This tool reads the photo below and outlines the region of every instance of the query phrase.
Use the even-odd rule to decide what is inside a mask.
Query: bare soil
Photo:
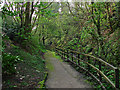
[[[40,82],[44,77],[44,73],[43,72],[39,72],[35,69],[31,67],[31,66],[24,62],[20,62],[22,63],[18,63],[16,67],[16,72],[18,72],[12,75],[2,75],[2,86],[3,90],[5,88],[36,88],[37,84],[38,86],[38,82]]]

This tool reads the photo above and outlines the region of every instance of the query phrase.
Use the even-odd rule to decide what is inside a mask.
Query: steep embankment
[[[3,67],[5,68],[2,75],[2,81],[3,87],[1,88],[11,88],[15,87],[20,88],[33,88],[38,87],[39,82],[43,80],[45,75],[45,66],[44,61],[41,57],[41,53],[40,55],[39,50],[37,47],[36,50],[31,49],[33,48],[30,49],[34,51],[32,52],[31,53],[26,51],[26,49],[20,48],[21,47],[14,45],[9,39],[6,41],[4,39],[4,41],[6,47],[3,53],[5,53],[5,55],[3,55],[3,65],[6,65],[7,63],[7,67]],[[4,71],[12,68],[10,68],[10,65],[13,63],[14,59],[13,57],[19,57],[20,59],[20,61],[15,63],[15,64],[12,69],[14,69],[15,67],[15,69],[14,73],[9,73],[8,74],[4,73],[8,71]],[[7,45],[6,43],[7,41]],[[40,88],[40,85],[39,86]]]

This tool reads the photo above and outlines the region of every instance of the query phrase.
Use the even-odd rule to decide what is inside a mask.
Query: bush
[[[20,27],[22,26],[18,23],[14,23],[12,20],[10,21],[6,19],[5,20],[2,25],[2,29],[5,34],[10,38],[8,39],[12,39],[11,40],[21,44],[22,42],[22,44],[26,43],[22,41],[27,41],[30,37],[31,36],[30,33],[26,33],[25,35],[25,27]],[[11,23],[10,24],[10,22],[11,22]]]
[[[12,54],[8,53],[3,53],[2,56],[2,70],[4,74],[12,74],[16,72],[15,67],[17,62],[22,61],[19,56],[13,56]]]
[[[20,25],[18,24],[14,24],[14,23],[10,21],[10,22],[12,23],[8,23],[9,21],[7,20],[5,20],[2,25],[2,29],[5,34],[6,32],[7,37],[8,35],[9,37],[12,41],[15,37],[17,32],[19,32],[20,28]]]

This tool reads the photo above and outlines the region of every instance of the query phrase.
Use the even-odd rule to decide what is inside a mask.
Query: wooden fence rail
[[[117,87],[117,89],[120,88],[120,87],[119,83],[120,85],[119,78],[120,80],[119,75],[119,69],[99,58],[92,55],[86,54],[85,54],[78,52],[70,50],[66,50],[62,48],[56,48],[55,51],[56,49],[56,53],[66,60],[76,65],[84,70],[88,73],[95,79],[97,80],[100,85],[101,85],[103,89],[105,89],[104,85],[102,83],[103,79],[108,83],[114,88],[116,89]],[[112,69],[113,71],[114,69],[114,74],[115,78],[114,76],[115,80],[115,84],[102,72],[102,66],[106,66]],[[91,59],[93,59],[98,62],[98,67],[97,67],[89,62],[91,62]],[[98,79],[90,70],[90,68],[94,69],[98,74]],[[81,62],[87,65],[87,69],[83,67],[82,67],[80,62]],[[83,60],[81,57],[82,55],[84,58]]]

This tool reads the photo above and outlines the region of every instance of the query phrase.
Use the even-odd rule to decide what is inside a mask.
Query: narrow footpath
[[[62,61],[60,58],[61,57],[55,56],[55,53],[49,51],[45,54],[46,66],[48,69],[48,78],[45,84],[47,88],[92,88],[92,86],[86,82],[85,83],[85,79],[84,79],[82,74],[78,72],[72,67],[67,63]]]

